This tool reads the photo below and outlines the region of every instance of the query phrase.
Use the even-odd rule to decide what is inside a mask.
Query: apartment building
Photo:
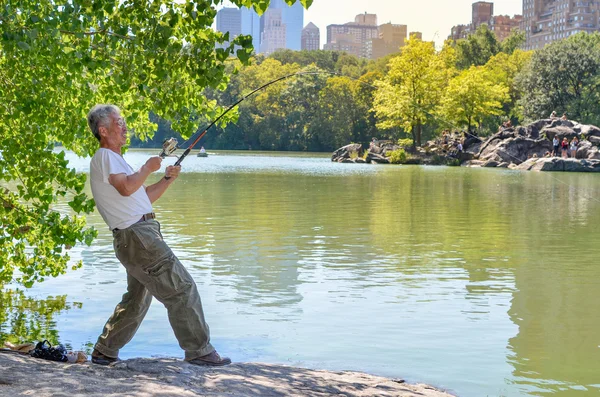
[[[491,18],[489,28],[494,32],[498,40],[502,41],[511,35],[512,31],[516,29],[520,29],[523,19],[523,15],[516,15],[513,17],[506,15],[501,15],[497,16],[493,16],[492,19]]]
[[[366,43],[366,57],[370,59],[376,59],[390,54],[399,52],[401,47],[403,47],[407,38],[407,26],[389,23],[379,25],[378,30],[378,38],[372,39]]]
[[[367,45],[371,40],[379,37],[379,31],[377,25],[377,15],[368,13],[357,15],[354,22],[350,22],[345,24],[333,24],[327,26],[327,42],[324,47],[325,50],[344,51],[361,58],[369,58]]]
[[[464,24],[453,26],[449,38],[453,40],[465,39],[471,34],[475,32],[480,25],[487,24],[494,33],[499,41],[506,39],[510,35],[514,29],[520,29],[523,21],[523,16],[519,15],[512,17],[505,15],[494,16],[494,5],[490,2],[479,1],[472,4],[472,19],[470,24]]]
[[[571,0],[523,0],[523,20],[520,28],[525,31],[526,37],[525,49],[529,50],[542,48],[547,44],[580,32],[592,32],[600,30],[599,20],[600,16],[600,0],[575,1]]]

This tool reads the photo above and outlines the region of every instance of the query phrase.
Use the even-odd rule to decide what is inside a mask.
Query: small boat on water
[[[208,157],[208,154],[203,146],[202,146],[199,151],[197,155],[197,157]]]

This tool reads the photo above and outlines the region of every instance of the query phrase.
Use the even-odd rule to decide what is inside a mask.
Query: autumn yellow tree
[[[406,46],[402,48],[400,55],[391,59],[389,65],[390,70],[384,78],[377,82],[378,89],[375,95],[373,108],[378,118],[378,127],[383,128],[401,127],[412,134],[413,145],[421,145],[421,139],[422,127],[433,118],[432,112],[439,105],[442,93],[452,72],[450,59],[454,56],[453,49],[446,45],[442,52],[437,52],[432,42],[425,42],[413,36],[408,41]]]

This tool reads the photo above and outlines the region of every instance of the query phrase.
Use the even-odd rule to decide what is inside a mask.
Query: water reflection
[[[600,251],[593,237],[600,215],[597,197],[600,183],[595,175],[567,175],[434,167],[393,167],[332,164],[327,158],[220,155],[185,163],[182,176],[155,206],[166,239],[198,283],[216,346],[237,359],[295,364],[318,368],[351,369],[430,383],[456,391],[460,396],[570,394],[577,388],[597,391],[599,317],[595,306],[600,294],[600,270],[594,265]],[[78,330],[61,325],[62,335],[75,345],[95,338],[125,288],[125,274],[112,253],[111,235],[96,214],[89,219],[101,232],[93,246],[74,250],[74,259],[83,258],[85,268],[38,286],[36,292],[68,291],[70,299],[85,302]],[[180,354],[161,305],[154,304],[136,337],[122,352],[123,357]],[[142,164],[149,154],[136,152],[128,160]],[[63,318],[76,317],[72,311]]]
[[[56,317],[62,313],[65,313],[72,309],[81,309],[83,305],[79,302],[67,303],[67,295],[49,296],[44,299],[36,299],[28,296],[20,289],[5,289],[0,291],[0,347],[6,342],[17,344],[47,340],[54,345],[59,343],[59,332],[56,325]],[[67,344],[68,349],[73,348]]]

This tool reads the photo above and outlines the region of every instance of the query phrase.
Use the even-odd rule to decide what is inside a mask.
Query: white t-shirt
[[[118,192],[116,188],[109,183],[109,176],[112,174],[123,174],[130,175],[136,173],[126,162],[122,156],[108,149],[99,148],[93,157],[90,164],[90,182],[93,196],[97,207],[100,214],[111,230],[116,228],[121,229],[127,228],[138,221],[145,214],[152,212],[152,205],[143,185],[136,192],[129,196],[123,196]]]

